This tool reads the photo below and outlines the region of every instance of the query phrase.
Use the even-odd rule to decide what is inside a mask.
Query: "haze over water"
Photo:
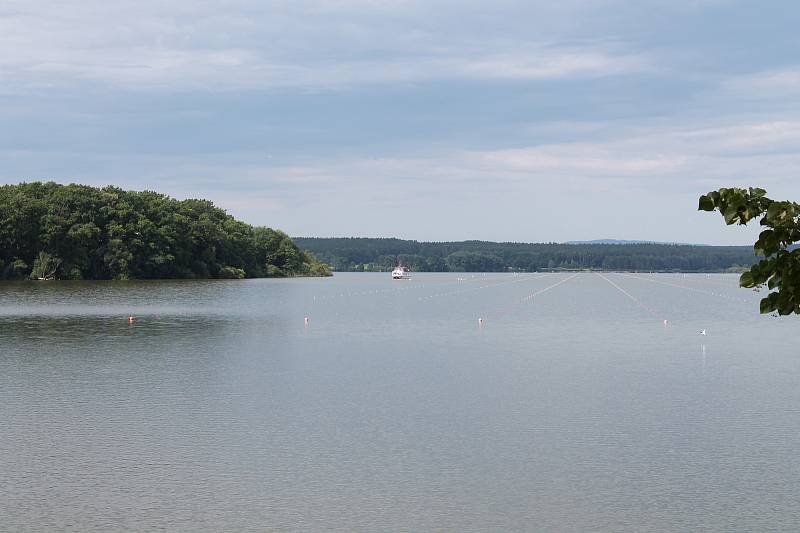
[[[9,531],[150,529],[191,530],[491,531],[507,530],[797,530],[800,526],[800,408],[800,359],[796,344],[797,319],[758,315],[758,294],[737,288],[736,276],[616,274],[415,274],[410,282],[392,282],[386,274],[338,274],[332,279],[219,281],[2,283],[0,291],[0,529]]]

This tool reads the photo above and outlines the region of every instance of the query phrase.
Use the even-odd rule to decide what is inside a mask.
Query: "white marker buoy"
[[[478,322],[480,327],[481,326],[485,323],[484,322],[483,318],[479,318]]]
[[[707,334],[706,330],[704,328],[699,334],[703,336],[706,336]]]
[[[309,324],[309,317],[304,317],[304,325],[308,326]]]

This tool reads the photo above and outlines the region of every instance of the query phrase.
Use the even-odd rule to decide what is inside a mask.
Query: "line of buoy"
[[[718,297],[732,301],[743,303],[751,303],[745,299],[724,294],[678,284],[650,278],[646,277],[638,276],[628,273],[618,273],[624,276],[648,282],[660,284],[666,286],[678,288],[689,291],[712,296]]]
[[[446,292],[430,294],[430,295],[417,297],[420,302],[427,299],[437,298],[461,294],[480,290],[490,288],[498,287],[504,285],[529,281],[533,279],[542,279],[544,276],[537,274],[533,274],[525,277],[518,277],[509,281],[503,281],[501,282],[482,285],[475,287],[464,288]],[[497,278],[489,278],[492,279],[499,279]]]
[[[579,274],[576,273],[566,278],[562,279],[556,283],[527,295],[526,296],[498,309],[488,315],[496,317],[500,317],[516,307],[521,305],[526,302],[531,300],[537,296],[573,279]]]
[[[457,284],[462,286],[467,284],[482,283],[498,280],[506,280],[508,276],[506,274],[491,277],[481,276],[473,276],[470,278],[457,278],[454,282],[452,279],[448,281],[427,281],[410,285],[396,286],[396,283],[389,287],[357,291],[342,292],[326,295],[312,295],[312,303],[324,303],[341,298],[348,298],[356,296],[366,296],[400,292],[431,287],[437,287]],[[474,287],[466,289],[459,289],[454,291],[419,297],[420,301],[424,299],[458,293],[478,289]],[[512,281],[504,281],[495,285],[522,281],[519,278]],[[274,303],[289,303],[285,300],[275,300]],[[519,274],[514,273],[514,277],[517,278]],[[529,277],[533,277],[539,273],[535,273]],[[486,286],[492,286],[495,284],[487,284]]]
[[[738,279],[735,285],[730,283],[724,283],[719,281],[707,279],[702,279],[692,276],[684,276],[682,279],[685,281],[697,283],[702,285],[706,285],[710,284],[715,285],[729,289],[738,289]]]
[[[663,318],[663,314],[659,313],[654,309],[645,304],[614,282],[599,272],[595,272],[595,274],[603,279],[614,287],[628,298],[647,311],[658,318],[662,318],[663,325],[668,325],[668,320]]]

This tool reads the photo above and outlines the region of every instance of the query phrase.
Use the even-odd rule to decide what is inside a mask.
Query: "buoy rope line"
[[[683,285],[655,279],[635,275],[627,273],[618,273],[621,275],[636,279],[682,289],[701,294],[714,296],[741,303],[750,303],[749,301],[743,298],[736,297],[725,294]]]
[[[508,281],[506,281],[461,289],[440,293],[431,294],[419,297],[418,300],[422,301],[430,299],[451,296],[476,291],[488,288],[492,288],[510,284],[530,281],[536,279],[542,279],[543,275],[532,274],[533,275],[522,277]]]
[[[575,278],[579,274],[576,273],[553,284],[529,294],[509,304],[488,313],[486,314],[487,318],[499,318],[516,308],[540,295],[561,285]],[[479,324],[483,325],[484,321],[483,318],[479,318]]]
[[[505,280],[508,276],[485,277],[481,276],[470,279],[466,279],[453,281],[426,283],[390,287],[386,288],[357,291],[353,291],[312,297],[313,302],[328,301],[338,298],[375,295],[418,289],[433,286],[437,287],[442,286],[499,280]]]
[[[705,278],[699,278],[694,276],[692,277],[688,277],[678,278],[678,280],[688,281],[701,284],[702,285],[710,285],[708,284],[724,287],[731,289],[738,288],[738,279],[736,285],[721,282],[712,280]]]
[[[410,290],[424,287],[423,283],[416,285],[406,285],[398,287],[383,288],[358,291],[353,291],[317,296],[313,296],[312,299],[315,302],[319,301],[332,300],[338,298],[383,294]]]
[[[538,273],[527,276],[514,275],[512,280],[507,280],[508,276],[502,276],[488,277],[481,276],[470,279],[462,279],[453,281],[429,284],[407,285],[400,287],[394,287],[362,291],[355,291],[331,294],[324,296],[312,296],[312,304],[323,303],[327,303],[339,298],[357,296],[378,295],[382,295],[387,293],[426,287],[432,285],[439,286],[468,283],[504,280],[497,283],[490,283],[476,287],[471,287],[448,292],[419,297],[417,301],[423,301],[430,298],[447,296],[464,293],[507,284],[528,281],[533,278],[541,278],[543,275]],[[281,300],[276,300],[276,303],[281,303]]]
[[[616,283],[604,275],[596,271],[595,274],[603,279],[623,294],[632,301],[652,315],[661,320],[664,325],[668,324],[668,320],[660,313],[655,309],[645,304],[640,300],[621,287]]]
[[[484,276],[473,276],[470,278],[460,278],[454,281],[432,282],[424,284],[426,286],[441,286],[457,284],[492,281],[497,280],[505,280],[510,276],[506,274],[504,275],[490,277]],[[514,277],[519,277],[520,274],[515,273],[510,275]],[[458,274],[466,274],[464,273],[455,273]]]

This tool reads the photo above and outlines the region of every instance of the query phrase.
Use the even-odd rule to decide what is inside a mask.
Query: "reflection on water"
[[[800,362],[794,343],[797,321],[758,316],[758,295],[737,289],[734,276],[605,274],[632,299],[598,276],[584,273],[561,283],[569,274],[510,275],[416,274],[411,282],[392,282],[382,275],[352,274],[331,279],[101,283],[8,283],[0,285],[0,529],[11,531],[65,529],[87,531],[126,529],[211,530],[576,530],[797,529],[800,440]],[[666,328],[647,308],[670,320]]]

